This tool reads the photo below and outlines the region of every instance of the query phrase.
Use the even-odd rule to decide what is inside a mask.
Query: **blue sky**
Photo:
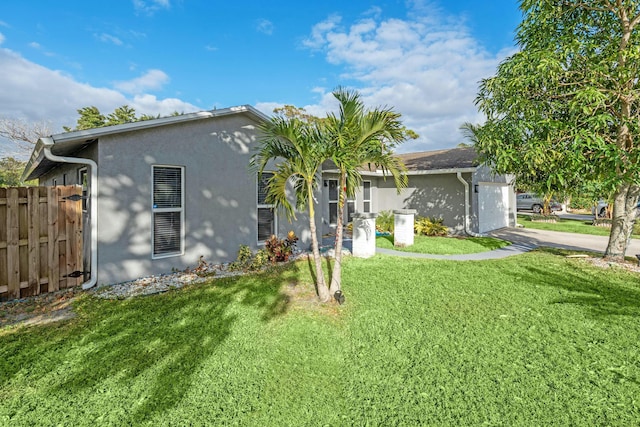
[[[418,140],[405,143],[398,151],[417,151],[453,147],[463,140],[458,128],[464,121],[482,121],[473,104],[479,79],[492,76],[498,63],[514,51],[513,33],[521,18],[517,0],[471,1],[422,0],[342,1],[327,0],[314,2],[275,1],[133,0],[93,1],[5,0],[0,5],[0,117],[48,122],[53,134],[60,132],[63,125],[74,126],[78,108],[95,104],[104,114],[125,103],[135,108],[138,113],[166,114],[250,104],[267,113],[279,105],[294,104],[320,116],[335,108],[330,91],[340,85],[358,89],[369,106],[389,105],[401,113],[406,125],[422,135]]]

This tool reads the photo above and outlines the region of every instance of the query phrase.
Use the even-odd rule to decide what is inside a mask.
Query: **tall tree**
[[[97,107],[93,106],[87,106],[89,107],[84,107],[77,110],[79,117],[78,117],[76,126],[74,129],[65,126],[64,129],[67,132],[75,130],[84,130],[102,127],[106,125],[106,120],[105,116],[101,113]]]
[[[277,116],[261,125],[262,137],[260,138],[258,151],[252,158],[251,164],[253,169],[258,171],[259,177],[271,161],[276,162],[276,168],[273,176],[268,183],[267,201],[284,209],[290,219],[295,218],[295,210],[287,196],[287,190],[289,185],[293,188],[296,200],[296,209],[301,210],[308,209],[310,230],[312,242],[312,251],[315,265],[317,294],[320,300],[324,302],[329,300],[330,296],[322,268],[322,261],[319,250],[315,219],[314,193],[317,189],[320,178],[320,168],[327,155],[317,124],[303,121],[296,117],[283,117]]]
[[[135,110],[127,105],[122,106],[117,108],[111,113],[107,115],[105,125],[108,126],[114,125],[134,122],[139,120],[136,116]]]
[[[362,181],[361,166],[371,165],[393,176],[398,192],[407,186],[406,168],[400,159],[393,155],[393,149],[407,137],[407,131],[400,120],[400,114],[388,108],[366,109],[358,92],[339,88],[332,93],[339,102],[339,115],[329,114],[323,123],[322,130],[330,151],[330,157],[340,172],[339,184],[340,182],[335,247],[335,262],[329,292],[331,296],[341,289],[341,272],[344,206],[347,197],[353,196]]]
[[[523,19],[515,38],[521,50],[499,65],[496,76],[481,81],[477,104],[488,119],[481,129],[477,147],[483,158],[499,173],[515,173],[520,176],[540,176],[551,187],[569,187],[591,181],[614,193],[613,223],[605,257],[611,259],[623,259],[635,216],[635,208],[640,192],[640,148],[637,137],[640,126],[640,31],[640,0],[522,0]]]

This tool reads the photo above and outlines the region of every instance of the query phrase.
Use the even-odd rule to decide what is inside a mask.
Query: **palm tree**
[[[269,203],[273,203],[276,207],[283,208],[290,220],[295,218],[295,208],[302,210],[308,207],[310,231],[312,240],[312,249],[316,272],[316,283],[318,296],[321,301],[326,302],[330,297],[322,268],[322,261],[319,250],[315,219],[314,193],[317,189],[320,178],[320,169],[322,162],[326,159],[326,155],[318,126],[310,122],[301,120],[295,117],[289,118],[276,116],[264,123],[260,127],[262,134],[258,151],[252,158],[251,162],[252,168],[258,172],[259,177],[271,161],[275,161],[277,165],[273,175],[269,180],[266,198]],[[292,185],[296,199],[296,208],[293,207],[287,195],[288,184]]]
[[[340,172],[340,183],[335,246],[335,260],[329,292],[330,296],[341,289],[341,270],[344,204],[347,196],[352,197],[363,180],[359,169],[367,164],[383,171],[385,175],[389,174],[393,176],[398,192],[407,186],[406,168],[400,159],[393,155],[393,148],[409,136],[407,130],[400,121],[400,114],[386,108],[365,109],[359,93],[355,91],[339,88],[332,93],[339,102],[339,115],[329,114],[323,123],[323,137],[327,139],[331,158]]]

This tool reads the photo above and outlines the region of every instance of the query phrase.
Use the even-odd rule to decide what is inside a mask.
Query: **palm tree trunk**
[[[329,291],[329,295],[334,295],[336,291],[341,290],[341,267],[342,255],[343,233],[343,218],[346,195],[346,172],[341,170],[340,183],[340,193],[338,206],[336,230],[335,251],[335,259]]]
[[[615,194],[613,212],[612,227],[607,248],[604,256],[606,260],[616,261],[620,261],[624,260],[628,242],[633,230],[633,225],[636,217],[638,194],[640,191],[640,187],[627,184],[623,184]]]
[[[320,255],[315,220],[315,210],[313,204],[313,198],[310,196],[309,205],[309,214],[310,228],[312,243],[312,250],[316,272],[316,282],[318,297],[322,302],[326,302],[330,300],[330,294],[325,281],[324,273],[322,267],[322,260]],[[313,190],[312,184],[308,183],[307,188],[310,195],[312,194]]]

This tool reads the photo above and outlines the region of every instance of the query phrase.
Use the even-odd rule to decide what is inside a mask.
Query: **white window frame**
[[[339,183],[337,179],[328,179],[328,210],[329,208],[328,214],[329,222],[331,226],[337,225],[337,221],[338,207],[340,196],[340,192]],[[331,185],[332,181],[336,183],[337,195],[337,199],[333,200],[331,198]],[[336,205],[336,222],[331,222],[331,207],[332,203]]]
[[[278,217],[275,210],[275,204],[268,204],[259,202],[259,189],[260,183],[256,175],[256,237],[256,241],[258,245],[264,245],[266,240],[260,240],[259,231],[259,215],[258,213],[260,209],[270,209],[273,215],[273,230],[272,234],[277,235],[278,227]],[[272,175],[275,173],[272,171],[265,171],[261,174],[264,176],[265,174]]]
[[[367,180],[363,181],[363,213],[371,213],[372,209],[372,181],[365,181]],[[369,183],[369,197],[367,200],[365,197],[366,193],[365,192],[365,184]],[[369,208],[367,209],[366,207],[366,203],[369,203]]]
[[[88,169],[87,167],[83,167],[78,169],[78,174],[77,182],[82,188],[81,194],[83,198],[82,201],[82,212],[85,213],[88,211],[88,199],[89,195],[88,188],[89,184]]]
[[[185,240],[185,166],[157,164],[151,166],[151,190],[150,194],[151,200],[151,259],[160,259],[180,256],[184,256]],[[154,168],[172,168],[180,170],[181,178],[181,195],[180,208],[158,208],[154,207]],[[180,251],[156,255],[154,252],[155,244],[155,221],[154,214],[163,212],[180,212]]]

